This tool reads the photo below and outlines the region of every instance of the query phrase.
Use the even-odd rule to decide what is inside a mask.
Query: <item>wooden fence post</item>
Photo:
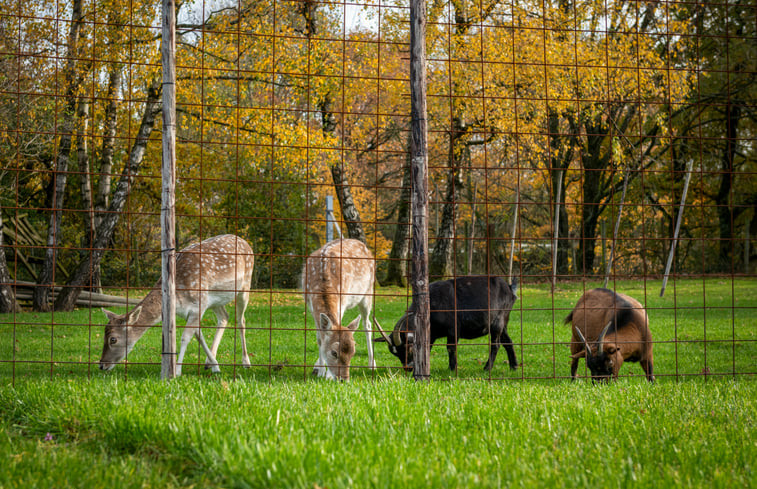
[[[161,248],[162,308],[162,342],[161,379],[170,379],[176,377],[176,321],[175,276],[176,263],[175,216],[175,172],[176,162],[175,139],[176,129],[175,106],[175,82],[176,78],[175,63],[175,31],[176,23],[175,0],[162,0],[162,39],[161,48],[163,77],[162,92],[163,109],[162,162]]]
[[[410,51],[411,127],[412,212],[412,298],[416,311],[413,316],[414,332],[414,379],[425,380],[430,377],[430,316],[428,270],[428,162],[427,139],[426,70],[425,36],[426,32],[426,9],[424,0],[410,0]]]

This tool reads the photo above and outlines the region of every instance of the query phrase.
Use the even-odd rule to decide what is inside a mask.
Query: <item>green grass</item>
[[[754,420],[757,383],[747,380],[701,380],[651,385],[624,380],[599,387],[586,383],[486,382],[470,381],[417,383],[405,378],[359,379],[349,383],[200,379],[186,376],[168,383],[153,379],[124,382],[117,377],[74,380],[32,380],[0,388],[0,456],[4,462],[0,474],[0,487],[84,487],[93,488],[164,487],[338,488],[427,487],[755,487],[755,462],[757,455]]]
[[[703,374],[715,376],[751,376],[757,373],[757,280],[721,278],[671,281],[665,297],[659,298],[660,281],[627,281],[616,284],[617,289],[638,298],[647,307],[654,341],[655,375],[662,382]],[[548,285],[522,285],[510,319],[509,329],[521,367],[515,371],[509,371],[506,354],[501,349],[491,375],[482,370],[488,356],[488,338],[463,341],[458,349],[459,367],[457,372],[448,372],[446,349],[438,344],[431,352],[431,373],[434,378],[557,379],[568,377],[570,330],[562,321],[584,291],[598,284],[560,284],[553,296]],[[0,378],[100,378],[97,362],[101,353],[104,316],[99,309],[80,309],[72,313],[25,313],[0,316]],[[238,335],[231,327],[226,333],[219,352],[223,378],[242,378],[250,380],[303,380],[309,377],[317,352],[313,322],[298,291],[256,291],[246,312],[247,340],[253,368],[241,369],[241,348]],[[127,378],[153,378],[159,374],[161,335],[159,326],[145,334],[130,355],[128,365],[120,365],[107,375]],[[375,346],[378,371],[368,371],[364,332],[357,332],[357,352],[352,364],[352,377],[380,378],[399,374],[399,362],[382,343]],[[391,329],[407,307],[407,290],[395,288],[379,288],[376,299],[376,316],[385,329]],[[208,374],[203,368],[204,358],[197,343],[193,340],[188,351],[184,373],[193,376]],[[642,379],[643,374],[637,363],[623,365],[621,375]],[[211,341],[215,317],[210,311],[204,319],[206,340]],[[357,311],[347,313],[345,322],[355,318]],[[585,375],[582,361],[580,372]]]
[[[655,341],[656,385],[647,384],[637,364],[624,364],[620,381],[607,385],[567,381],[569,330],[561,321],[584,290],[598,285],[561,284],[552,296],[548,286],[523,286],[508,326],[522,367],[510,372],[502,350],[490,376],[482,371],[489,350],[485,339],[464,342],[459,349],[459,371],[449,373],[445,347],[432,348],[432,382],[414,383],[382,344],[376,346],[378,370],[368,370],[364,334],[358,333],[351,383],[334,383],[311,378],[310,371],[317,355],[313,327],[298,291],[256,292],[246,315],[253,368],[241,369],[239,341],[229,329],[220,350],[221,374],[210,375],[199,365],[205,361],[194,341],[181,379],[159,382],[160,330],[147,332],[125,364],[106,374],[97,370],[104,318],[99,310],[80,309],[72,313],[0,315],[0,488],[258,487],[329,488],[430,487],[755,487],[757,370],[756,281],[708,279],[673,282],[664,298],[659,298],[659,282],[623,282],[616,287],[646,303]],[[407,306],[406,290],[382,288],[376,301],[379,321],[389,329]],[[203,324],[213,327],[212,313]]]

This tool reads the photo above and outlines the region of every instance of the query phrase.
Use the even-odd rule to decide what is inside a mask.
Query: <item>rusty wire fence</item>
[[[433,378],[568,379],[571,329],[562,322],[584,292],[601,286],[635,297],[649,313],[657,378],[750,377],[757,372],[757,287],[756,270],[757,143],[757,7],[747,2],[454,1],[428,4],[429,266],[432,281],[472,275],[498,276],[519,286],[507,327],[519,366],[511,370],[503,350],[491,371],[484,371],[491,341],[488,335],[459,340],[456,371],[449,371],[445,335],[431,351]],[[180,249],[217,235],[234,234],[249,242],[254,256],[250,297],[245,313],[250,368],[245,368],[234,302],[228,306],[229,328],[217,354],[222,376],[264,379],[309,379],[318,355],[315,326],[300,288],[306,256],[338,236],[363,240],[375,258],[374,315],[389,335],[408,307],[410,227],[408,9],[402,2],[279,1],[182,3],[177,10],[177,244]],[[5,383],[29,377],[158,377],[161,351],[159,325],[149,328],[112,372],[100,372],[106,308],[122,315],[138,304],[160,277],[160,14],[157,2],[41,1],[4,0],[0,19],[1,231],[0,276],[0,371]],[[374,343],[377,369],[369,368],[365,335],[357,333],[351,378],[406,375],[385,342]],[[183,363],[183,375],[207,375],[204,353],[193,339]],[[203,292],[214,286],[203,272],[186,288]],[[203,335],[211,342],[216,320],[209,311],[202,322]],[[644,379],[639,363],[625,363],[620,375]],[[358,315],[348,311],[344,325]]]

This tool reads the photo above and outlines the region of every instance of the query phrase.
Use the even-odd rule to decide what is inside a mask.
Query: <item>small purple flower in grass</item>
[[[44,441],[49,442],[49,441],[53,441],[53,435],[51,433],[47,432],[44,438]]]

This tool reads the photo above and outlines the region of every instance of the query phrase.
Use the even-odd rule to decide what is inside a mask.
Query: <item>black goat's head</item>
[[[394,329],[391,335],[384,335],[380,338],[374,339],[374,342],[387,342],[389,351],[401,361],[404,369],[408,371],[412,370],[414,365],[414,333],[409,330],[410,317],[413,313],[406,313],[396,324]]]

